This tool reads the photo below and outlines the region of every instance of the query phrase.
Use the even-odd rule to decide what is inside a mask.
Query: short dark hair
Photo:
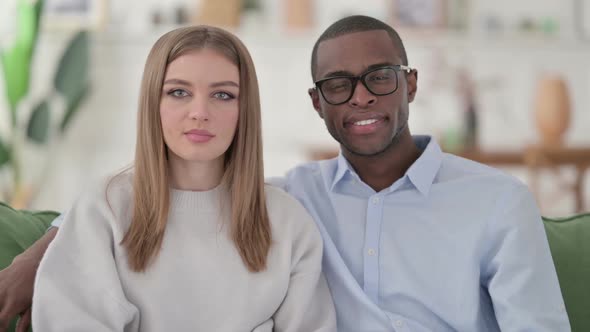
[[[394,46],[399,50],[401,59],[403,65],[408,65],[408,61],[406,51],[402,41],[398,33],[389,25],[377,19],[371,17],[359,15],[344,17],[331,25],[320,35],[313,48],[311,60],[311,67],[312,79],[316,81],[317,53],[319,44],[324,41],[352,33],[377,30],[383,30],[387,32]]]

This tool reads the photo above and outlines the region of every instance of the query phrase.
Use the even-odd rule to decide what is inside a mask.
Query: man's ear
[[[320,106],[319,91],[315,88],[310,88],[309,90],[308,88],[308,93],[311,99],[312,104],[314,108],[320,117],[323,118],[323,115]]]
[[[417,69],[412,69],[410,73],[407,74],[407,83],[408,101],[409,103],[413,102],[417,92],[417,87],[418,73]]]

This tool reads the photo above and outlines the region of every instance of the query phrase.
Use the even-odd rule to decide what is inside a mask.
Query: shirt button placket
[[[366,220],[364,256],[364,290],[367,295],[374,303],[378,303],[379,268],[379,243],[381,228],[383,201],[381,197],[375,195],[368,199]]]

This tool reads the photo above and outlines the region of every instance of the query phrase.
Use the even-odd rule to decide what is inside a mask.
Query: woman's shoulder
[[[316,226],[310,214],[300,202],[294,197],[280,188],[270,185],[265,186],[266,201],[267,209],[271,223],[275,228],[279,227],[283,229],[289,229],[297,233],[302,232],[306,233],[310,232],[314,233],[318,231]]]
[[[78,199],[88,202],[118,203],[121,202],[124,206],[131,197],[133,184],[133,175],[129,170],[115,174],[101,177],[91,183],[84,189]]]
[[[128,211],[132,205],[133,181],[133,176],[131,171],[125,171],[113,175],[105,176],[96,180],[85,188],[74,203],[72,210],[89,213],[91,215],[101,215],[105,217],[114,217],[114,219],[119,219],[128,214]]]
[[[307,212],[303,206],[291,195],[282,189],[278,187],[271,185],[265,185],[265,191],[267,207],[269,209],[286,209],[292,212]]]

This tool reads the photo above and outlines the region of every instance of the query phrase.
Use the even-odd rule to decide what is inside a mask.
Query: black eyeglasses
[[[359,80],[371,94],[378,96],[382,96],[391,94],[397,90],[398,86],[398,80],[397,71],[404,71],[409,73],[413,70],[411,67],[403,65],[391,65],[370,70],[358,76],[335,76],[322,79],[314,82],[315,86],[320,92],[326,102],[332,105],[340,105],[349,101],[352,97]]]

